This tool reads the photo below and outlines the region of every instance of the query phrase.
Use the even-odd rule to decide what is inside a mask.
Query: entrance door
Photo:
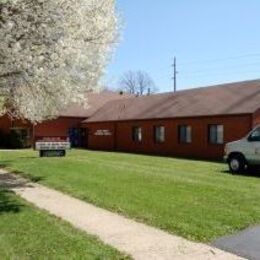
[[[78,133],[77,128],[70,128],[69,131],[69,137],[71,145],[71,147],[78,147]]]
[[[80,142],[80,147],[84,148],[82,147],[86,148],[87,146],[88,141],[87,130],[86,128],[80,128],[80,140],[79,144]]]
[[[69,136],[71,144],[71,146],[75,148],[79,148],[86,147],[87,139],[87,130],[84,128],[70,128],[69,131]]]

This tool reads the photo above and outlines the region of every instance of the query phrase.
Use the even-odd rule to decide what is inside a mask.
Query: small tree
[[[119,82],[119,88],[131,94],[145,95],[148,94],[154,93],[156,92],[156,88],[154,82],[150,76],[146,72],[140,71],[135,72],[133,71],[127,71],[121,78]]]
[[[0,0],[0,113],[8,113],[14,116],[28,119],[35,123],[47,119],[55,117],[71,102],[85,102],[85,93],[89,90],[97,89],[102,75],[106,66],[118,34],[118,18],[116,14],[114,0]]]

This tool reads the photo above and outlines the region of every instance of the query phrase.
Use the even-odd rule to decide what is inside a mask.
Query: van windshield
[[[260,127],[256,128],[251,134],[250,137],[250,141],[259,141],[260,143]]]

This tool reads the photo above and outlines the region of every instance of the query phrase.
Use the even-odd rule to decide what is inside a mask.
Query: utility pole
[[[178,91],[177,90],[177,72],[178,74],[177,69],[177,64],[176,57],[174,57],[174,62],[172,66],[173,66],[173,72],[174,74],[172,80],[173,78],[174,84],[174,92]]]

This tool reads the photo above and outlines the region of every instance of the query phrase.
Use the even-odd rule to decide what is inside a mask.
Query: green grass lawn
[[[42,211],[36,209],[12,193],[0,188],[0,259],[80,259],[120,259],[124,258],[116,250],[104,245],[96,239],[81,232],[73,228],[68,224]]]
[[[225,172],[227,168],[226,164],[147,156],[115,153],[97,152],[78,150],[71,151],[66,158],[38,158],[37,152],[29,151],[5,152],[0,152],[0,164],[16,171],[22,172],[32,179],[46,185],[73,195],[81,199],[149,224],[193,240],[204,241],[208,242],[222,235],[229,234],[253,224],[260,223],[260,178],[241,176],[234,176]]]

